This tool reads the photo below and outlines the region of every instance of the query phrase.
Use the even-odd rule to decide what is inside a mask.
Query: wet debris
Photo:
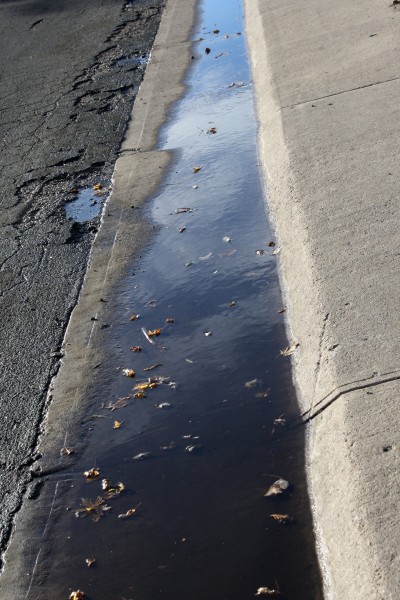
[[[182,439],[187,439],[198,440],[199,438],[199,436],[198,435],[188,434],[184,434],[180,437],[182,437]]]
[[[127,510],[127,512],[118,515],[118,519],[125,520],[123,519],[128,519],[136,515],[138,509],[141,504],[141,503],[137,505],[137,506]]]
[[[274,249],[272,253],[272,255],[278,255],[281,251],[281,249],[283,248],[279,247],[275,249]]]
[[[121,422],[117,420],[115,420],[113,425],[113,429],[120,429],[122,425],[125,421],[121,421]]]
[[[223,238],[223,242],[228,243],[232,241],[232,238],[228,236],[224,236]]]
[[[260,256],[265,254],[265,250],[263,249],[258,249],[254,252],[258,255],[260,255]]]
[[[184,233],[182,232],[186,231],[186,227],[185,226],[181,226],[178,228],[178,232],[180,233]]]
[[[108,479],[104,478],[101,483],[102,488],[105,493],[104,497],[106,500],[109,499],[113,498],[120,495],[125,489],[125,485],[121,482],[118,482],[114,484]]]
[[[148,451],[147,452],[143,452],[139,453],[133,457],[133,460],[144,460],[152,456],[152,452]]]
[[[280,353],[281,356],[288,356],[292,355],[299,346],[300,344],[294,341],[293,341],[290,346],[287,347],[281,350]]]
[[[64,447],[60,450],[60,454],[62,455],[69,456],[73,454],[74,454],[74,449],[71,447]]]
[[[205,53],[208,55],[211,51],[212,50],[208,47],[205,48]]]
[[[290,485],[288,481],[284,479],[278,479],[272,484],[264,495],[264,497],[272,497],[281,496],[281,495],[286,493],[289,489]]]
[[[162,446],[161,445],[160,450],[164,451],[168,451],[176,449],[177,446],[175,442],[173,441],[166,445]]]
[[[211,331],[207,331],[203,333],[205,334],[204,335],[207,337],[209,337],[213,335]]]
[[[275,596],[279,596],[281,595],[279,590],[271,589],[267,587],[259,587],[255,595],[260,595]]]
[[[230,302],[226,305],[230,308],[237,306],[237,302],[236,301],[232,301]]]
[[[287,425],[287,420],[284,414],[283,414],[278,417],[279,418],[274,419],[273,424],[274,426],[281,427],[286,427]]]
[[[112,508],[106,504],[104,498],[100,496],[93,500],[82,498],[81,501],[83,508],[79,508],[75,513],[75,517],[84,517],[89,515],[93,522],[97,523],[105,514],[108,511]]]
[[[138,320],[140,317],[140,315],[138,314],[134,315],[132,315],[129,320],[132,321]]]
[[[167,318],[165,322],[168,324],[173,324],[175,322],[173,318]]]
[[[130,349],[133,353],[134,352],[138,353],[142,351],[142,347],[140,346],[134,346],[130,347]]]
[[[214,31],[213,29],[213,34],[219,34],[220,32],[220,30],[219,29],[215,29]]]
[[[71,593],[69,597],[70,600],[84,600],[86,597],[85,593],[79,590],[71,592]]]
[[[206,260],[210,259],[213,253],[211,252],[209,252],[209,253],[203,256],[199,256],[198,258],[203,261]]]
[[[277,244],[273,241],[270,241],[268,244],[268,247],[273,247]]]
[[[110,401],[108,403],[105,407],[105,408],[110,410],[111,411],[126,407],[128,404],[126,398],[121,398],[114,402],[114,403]]]
[[[132,369],[125,368],[123,369],[122,370],[122,374],[127,377],[132,378],[136,377],[135,376],[135,371]]]
[[[269,515],[271,516],[270,517],[280,524],[293,524],[294,522],[294,518],[286,514],[282,514],[274,513]]]
[[[262,384],[262,380],[258,379],[254,379],[249,381],[244,384],[246,388],[252,388]]]
[[[185,447],[185,452],[195,454],[195,453],[199,453],[204,448],[203,444],[193,444]]]
[[[245,82],[241,81],[235,81],[228,85],[228,88],[237,88],[244,87],[246,85]]]
[[[172,406],[173,405],[168,402],[164,402],[157,404],[154,406],[160,409],[168,409],[172,407]]]
[[[216,134],[217,132],[217,131],[216,127],[211,127],[205,132],[208,134]]]
[[[179,214],[191,212],[194,212],[195,209],[188,207],[183,207],[181,208],[177,208],[175,211],[174,210],[175,214]],[[194,188],[196,187],[197,189],[197,186],[193,186]]]
[[[99,471],[98,467],[94,467],[84,472],[84,475],[88,481],[92,481],[98,479],[100,475],[100,471]]]
[[[96,560],[93,556],[92,558],[87,558],[86,557],[85,562],[88,568],[90,568],[95,564]]]
[[[276,311],[280,314],[282,314],[286,312],[286,308],[283,307],[277,310],[279,311]]]
[[[155,336],[156,337],[160,335],[162,331],[162,329],[161,328],[157,328],[153,330],[148,330],[147,333],[148,337],[150,337],[150,338]]]
[[[201,169],[201,167],[196,165],[196,166],[193,167],[193,171],[194,173],[198,173]]]
[[[142,370],[145,372],[151,371],[163,366],[161,363],[158,363],[145,368]]]

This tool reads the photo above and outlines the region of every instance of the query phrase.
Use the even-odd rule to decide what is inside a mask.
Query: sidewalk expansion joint
[[[307,424],[320,414],[342,396],[348,393],[374,387],[387,383],[400,380],[400,369],[380,375],[378,379],[374,379],[379,375],[374,374],[367,378],[339,386],[333,389],[332,391],[302,414],[295,418],[289,423],[289,427],[292,428]]]
[[[400,80],[400,77],[394,77],[386,80],[379,81],[352,88],[345,90],[339,91],[334,93],[303,101],[289,105],[283,106],[280,110],[290,109],[313,102],[338,96],[356,91],[365,89]]]

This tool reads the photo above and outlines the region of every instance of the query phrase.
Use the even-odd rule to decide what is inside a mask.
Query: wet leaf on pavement
[[[75,513],[77,517],[89,515],[95,524],[103,517],[105,512],[112,508],[105,504],[105,500],[99,496],[93,501],[89,499],[82,498],[81,501],[83,508],[78,509]]]
[[[180,233],[184,233],[182,232],[186,231],[186,227],[184,226],[182,226],[178,228],[178,232]]]
[[[235,307],[237,305],[236,301],[232,301],[230,302],[229,302],[227,306],[230,308]]]
[[[207,47],[205,49],[205,53],[208,54],[211,52],[211,49]]]
[[[217,132],[217,131],[216,127],[212,127],[207,130],[207,134],[216,134]]]
[[[161,333],[161,328],[159,328],[152,330],[148,330],[147,334],[150,338],[154,336],[159,336]]]
[[[192,444],[194,445],[189,445],[185,447],[185,452],[190,453],[195,453],[199,452],[203,449],[203,445],[201,444]]]
[[[106,492],[104,496],[105,499],[110,499],[121,494],[121,492],[125,490],[125,486],[122,482],[118,482],[114,484],[108,479],[103,479],[102,482],[102,489]]]
[[[126,369],[122,369],[122,374],[127,377],[132,378],[136,377],[135,376],[135,371],[132,369],[124,368]]]
[[[232,241],[232,238],[228,236],[224,236],[223,238],[223,242],[228,243]]]
[[[134,315],[133,314],[130,318],[130,321],[134,321],[140,318],[140,315],[138,314]]]
[[[98,468],[96,467],[90,469],[89,470],[84,472],[84,476],[85,476],[87,480],[93,480],[97,479],[100,475],[100,472]]]
[[[264,495],[264,497],[272,497],[281,495],[285,493],[289,488],[289,482],[283,479],[278,479],[272,484]]]
[[[268,244],[269,247],[273,247],[277,244],[273,241],[270,241]]]
[[[116,429],[122,428],[121,427],[124,422],[125,421],[120,422],[116,420],[114,422],[113,428]]]
[[[294,341],[293,341],[291,345],[285,348],[280,351],[280,355],[285,356],[289,356],[293,354],[300,344]]]
[[[257,255],[261,255],[265,254],[265,250],[263,249],[257,249],[256,252]]]
[[[134,398],[138,399],[142,399],[147,397],[146,396],[143,392],[137,392],[134,394]]]
[[[193,208],[185,207],[180,207],[182,208],[178,208],[175,210],[175,214],[180,214],[189,212],[193,212],[194,210]]]
[[[294,522],[294,519],[288,515],[286,514],[279,514],[273,513],[275,514],[270,514],[270,517],[274,519],[276,521],[281,524],[290,524]]]
[[[198,173],[201,169],[201,167],[196,165],[196,166],[193,167],[193,171],[194,173]]]
[[[140,502],[140,504],[133,508],[129,509],[128,510],[126,513],[120,514],[118,515],[118,519],[123,519],[121,520],[127,519],[136,515],[137,511],[137,510],[141,504]]]

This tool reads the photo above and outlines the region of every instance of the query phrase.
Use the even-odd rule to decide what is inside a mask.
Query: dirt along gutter
[[[191,37],[195,16],[196,0],[168,0],[163,15],[144,80],[137,96],[130,124],[115,167],[113,178],[113,191],[103,210],[102,223],[93,245],[88,269],[78,303],[73,311],[63,344],[64,356],[60,370],[51,387],[47,401],[48,409],[44,427],[38,446],[39,459],[31,466],[33,480],[21,509],[15,518],[14,531],[5,556],[5,564],[0,581],[0,594],[2,598],[29,598],[29,592],[37,565],[45,559],[49,520],[57,511],[57,504],[62,492],[62,482],[69,477],[63,474],[66,465],[59,449],[72,445],[79,452],[88,429],[81,426],[88,404],[86,392],[102,359],[102,327],[107,321],[107,293],[127,269],[132,260],[152,237],[153,227],[142,215],[140,208],[148,197],[154,193],[171,158],[167,151],[154,150],[158,131],[165,120],[170,107],[184,92],[183,78],[190,63],[193,43]],[[46,474],[60,472],[60,481],[46,482]],[[40,488],[41,504],[33,510],[29,500],[37,497]]]
[[[398,237],[400,179],[398,165],[400,130],[400,65],[393,59],[399,47],[400,12],[396,3],[369,1],[361,3],[322,3],[316,0],[284,1],[245,0],[247,29],[260,125],[259,138],[271,214],[282,247],[280,266],[283,288],[289,305],[288,324],[294,340],[300,344],[294,360],[295,378],[305,413],[301,425],[309,429],[308,473],[314,502],[314,516],[320,544],[320,559],[325,571],[325,594],[327,598],[376,599],[399,598],[400,517],[398,511],[399,473],[399,372],[398,355],[399,323],[399,264]]]

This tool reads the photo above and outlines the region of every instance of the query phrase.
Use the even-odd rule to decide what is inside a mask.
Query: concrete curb
[[[399,238],[398,234],[400,178],[397,163],[400,147],[400,65],[392,59],[399,47],[400,12],[392,5],[371,0],[356,4],[345,0],[331,4],[301,0],[294,5],[287,0],[265,3],[260,0],[245,0],[247,28],[260,124],[260,148],[268,189],[268,201],[282,249],[280,257],[281,278],[289,307],[288,322],[293,337],[300,345],[294,360],[296,381],[310,431],[309,469],[317,529],[320,533],[321,561],[326,573],[326,596],[333,598],[370,599],[397,598],[400,587],[400,519],[398,511],[400,440],[397,426],[399,382],[398,348],[399,326]]]

